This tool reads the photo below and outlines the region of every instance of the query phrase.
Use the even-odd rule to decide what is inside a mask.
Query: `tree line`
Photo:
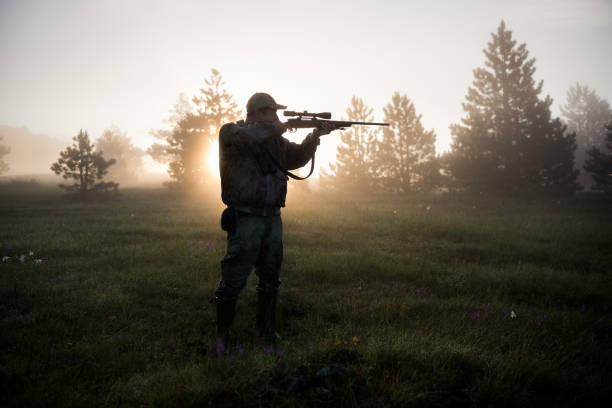
[[[612,112],[608,103],[587,87],[577,84],[569,89],[567,102],[561,109],[564,119],[551,117],[551,97],[541,97],[543,82],[535,83],[535,58],[530,58],[525,44],[518,45],[502,21],[485,50],[485,66],[474,70],[474,79],[462,104],[465,114],[460,123],[450,125],[452,144],[449,152],[435,156],[435,132],[425,130],[412,102],[406,95],[394,94],[390,103],[383,108],[385,122],[391,123],[388,129],[352,129],[341,134],[336,163],[323,178],[324,185],[337,189],[377,189],[395,192],[405,192],[440,189],[482,192],[569,194],[588,186],[597,190],[612,191]],[[362,99],[353,96],[347,115],[349,120],[360,121],[372,120],[372,108],[365,105]]]
[[[542,96],[543,81],[535,82],[535,59],[530,57],[525,43],[518,44],[502,21],[484,50],[484,66],[473,70],[474,78],[462,104],[464,114],[460,122],[450,125],[452,140],[450,151],[440,155],[435,152],[435,132],[424,128],[415,106],[408,96],[396,91],[383,109],[384,120],[391,125],[387,128],[354,127],[341,132],[335,163],[321,175],[321,186],[336,190],[377,190],[403,193],[439,189],[485,192],[569,194],[587,186],[599,190],[612,191],[612,112],[608,103],[589,88],[578,83],[568,89],[567,102],[561,109],[563,119],[552,117],[550,96]],[[214,68],[201,91],[190,99],[181,93],[166,122],[171,129],[150,130],[157,141],[145,152],[158,162],[168,164],[168,172],[172,180],[167,186],[180,189],[204,188],[215,180],[205,160],[212,148],[217,150],[217,134],[222,124],[240,119],[242,113],[224,86],[221,74]],[[75,144],[63,151],[51,170],[74,180],[75,184],[61,187],[69,191],[117,190],[116,183],[101,181],[112,166],[126,175],[142,164],[143,152],[133,146],[128,137],[115,127],[107,130],[97,142],[98,147],[95,151],[85,130],[74,137]],[[346,112],[347,121],[373,121],[373,108],[354,95]],[[9,153],[8,149],[0,145],[0,158]],[[0,160],[0,171],[7,165]]]

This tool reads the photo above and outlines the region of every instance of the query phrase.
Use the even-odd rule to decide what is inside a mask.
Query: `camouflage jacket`
[[[287,170],[297,169],[305,165],[310,159],[316,150],[318,141],[310,133],[300,145],[292,142],[276,134],[274,126],[270,123],[262,123],[246,124],[242,120],[235,123],[227,123],[220,129],[219,138],[219,160],[222,192],[222,201],[229,206],[261,208],[277,207],[284,207],[287,189],[287,183],[288,177],[278,168],[270,157],[271,154],[277,163]]]

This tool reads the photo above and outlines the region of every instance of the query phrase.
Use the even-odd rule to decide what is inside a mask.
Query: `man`
[[[228,336],[234,318],[237,299],[254,267],[259,280],[257,288],[257,324],[262,343],[267,346],[273,346],[277,337],[275,330],[275,314],[283,250],[280,208],[284,207],[287,188],[287,171],[304,166],[313,156],[319,144],[319,136],[324,135],[335,129],[332,125],[325,124],[323,128],[313,130],[301,144],[291,143],[281,135],[288,129],[278,118],[276,111],[287,107],[279,104],[267,93],[256,93],[248,100],[246,120],[226,124],[220,129],[219,148],[222,200],[228,207],[222,214],[222,228],[228,232],[227,252],[221,263],[222,277],[215,294],[217,313],[217,352],[222,353],[227,347]]]

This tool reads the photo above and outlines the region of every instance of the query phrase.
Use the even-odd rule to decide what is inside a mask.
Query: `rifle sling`
[[[263,149],[269,157],[274,165],[286,175],[296,180],[304,180],[308,178],[312,175],[314,169],[315,159],[315,155],[316,151],[313,153],[311,161],[311,167],[309,172],[307,176],[303,177],[297,175],[293,173],[282,167],[273,155],[269,152],[267,148],[263,147]]]

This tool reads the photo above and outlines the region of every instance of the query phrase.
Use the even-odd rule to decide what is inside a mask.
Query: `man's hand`
[[[273,122],[274,127],[276,132],[279,136],[283,134],[287,131],[287,127],[284,123],[277,119],[277,120]]]
[[[332,131],[337,129],[337,127],[331,123],[323,122],[321,127],[315,128],[312,133],[314,137],[318,137],[329,134]]]

